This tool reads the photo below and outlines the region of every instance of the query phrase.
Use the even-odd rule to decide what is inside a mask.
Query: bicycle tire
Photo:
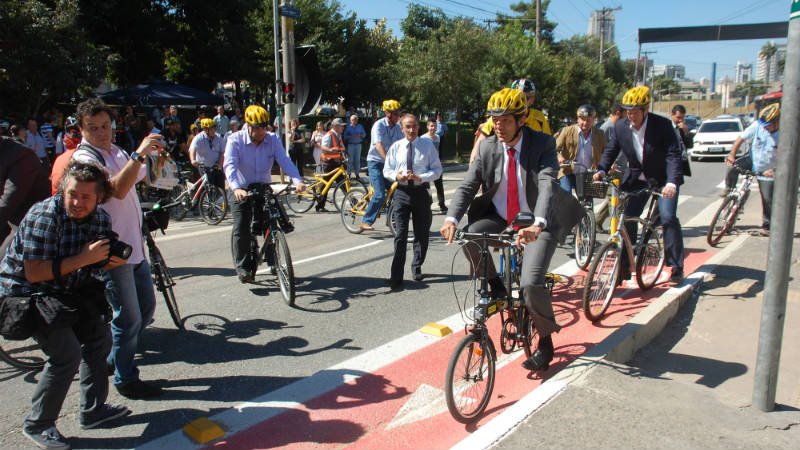
[[[151,271],[154,278],[154,282],[157,290],[161,292],[164,297],[168,311],[173,322],[179,330],[185,330],[180,313],[179,307],[174,292],[173,287],[175,283],[170,273],[162,254],[156,246],[155,248],[150,249],[151,265]]]
[[[487,338],[485,338],[471,334],[462,339],[456,347],[449,362],[445,382],[445,396],[448,409],[452,417],[459,422],[467,424],[476,421],[485,410],[490,400],[495,379],[495,366],[494,351]]]
[[[41,369],[46,362],[47,358],[36,341],[32,338],[22,341],[11,341],[0,338],[0,359],[14,367],[23,370],[32,370],[37,371]]]
[[[170,214],[173,219],[180,221],[184,219],[188,214],[191,201],[186,186],[182,184],[178,184],[170,191],[169,198],[170,203],[180,202],[180,204],[170,209]]]
[[[530,357],[538,346],[538,335],[532,317],[524,304],[519,307],[521,316],[518,323],[522,323],[520,338],[520,346],[522,347],[526,357]]]
[[[347,194],[355,189],[362,189],[366,193],[367,188],[361,180],[350,180],[350,188],[348,191],[344,180],[340,181],[334,186],[330,189],[333,191],[332,196],[332,201],[337,211],[341,211],[342,201]]]
[[[648,224],[643,224],[641,239],[641,246],[636,257],[636,280],[641,290],[649,290],[656,284],[665,264],[665,249],[663,243],[661,227],[654,227]]]
[[[224,191],[217,186],[209,185],[204,190],[199,199],[199,204],[201,216],[206,223],[210,225],[218,225],[226,217],[228,208],[227,201]]]
[[[349,233],[360,234],[362,231],[360,227],[368,202],[366,198],[368,194],[364,191],[357,190],[353,190],[346,194],[339,209],[342,223]]]
[[[621,248],[614,241],[607,241],[597,252],[587,273],[582,299],[582,306],[585,316],[593,322],[600,320],[607,310],[613,298],[621,262],[620,255]]]
[[[294,213],[301,214],[307,212],[317,203],[319,196],[319,183],[315,182],[311,182],[307,184],[307,188],[302,192],[296,192],[286,195],[286,204]]]
[[[574,244],[574,259],[579,269],[585,270],[591,262],[591,259],[596,239],[595,219],[593,211],[586,210],[582,218],[576,226]]]
[[[397,236],[397,225],[395,220],[394,209],[394,204],[395,203],[391,202],[387,209],[386,218],[386,224],[392,236],[395,237]],[[409,232],[409,237],[411,237],[411,229]]]
[[[294,306],[296,293],[295,288],[295,280],[292,262],[287,241],[284,232],[279,229],[273,229],[271,232],[273,242],[272,249],[274,253],[274,265],[278,282],[283,299],[286,304],[290,306]]]
[[[735,219],[735,214],[731,214],[736,204],[736,197],[727,196],[724,200],[714,215],[707,231],[706,238],[708,244],[713,247],[716,247],[724,236],[729,233],[733,226]]]
[[[515,318],[516,319],[513,309],[512,312],[503,320],[500,341],[500,345],[501,351],[505,354],[509,354],[513,352],[517,345],[517,335],[518,335]]]

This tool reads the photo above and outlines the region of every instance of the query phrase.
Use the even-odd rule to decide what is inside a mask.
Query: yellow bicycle
[[[350,233],[357,234],[362,232],[360,225],[366,209],[374,194],[374,188],[370,186],[366,192],[357,189],[347,193],[339,206],[342,222],[344,226]],[[393,206],[393,197],[397,187],[398,183],[394,182],[387,191],[386,197],[383,204],[380,209],[376,218],[381,216],[381,213],[385,213],[386,220],[386,224],[393,236],[397,233],[394,221]]]
[[[351,192],[355,188],[359,188],[362,192],[366,192],[368,186],[360,179],[351,180],[348,176],[347,171],[347,162],[344,158],[342,165],[328,172],[319,174],[315,172],[313,180],[307,179],[305,182],[308,188],[302,192],[296,192],[286,196],[286,202],[288,207],[296,213],[304,213],[310,210],[316,204],[320,204],[320,199],[327,201],[328,194],[333,190],[333,195],[332,202],[337,209],[340,209],[341,202],[345,195]]]

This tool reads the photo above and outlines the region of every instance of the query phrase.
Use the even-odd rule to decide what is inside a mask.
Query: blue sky
[[[549,19],[558,23],[555,33],[558,40],[587,32],[591,11],[605,7],[613,8],[621,6],[622,10],[616,11],[616,43],[623,59],[634,59],[637,52],[637,28],[646,28],[775,22],[788,20],[791,0],[680,0],[672,1],[636,0],[552,0],[548,13]],[[745,61],[753,63],[754,72],[757,53],[767,40],[745,40],[741,41],[696,42],[644,44],[642,50],[657,52],[650,55],[656,64],[681,64],[685,66],[688,78],[710,77],[712,61],[717,63],[717,80],[728,74],[733,79],[736,61]],[[400,21],[405,17],[409,3],[417,3],[425,6],[441,8],[449,17],[466,16],[481,22],[495,17],[494,11],[510,13],[509,5],[518,1],[494,0],[339,0],[344,9],[355,12],[359,18],[369,19],[386,18],[389,27],[398,33]],[[785,43],[787,39],[776,39],[775,43]]]

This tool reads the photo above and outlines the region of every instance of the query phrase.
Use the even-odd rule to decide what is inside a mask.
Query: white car
[[[695,135],[693,148],[688,150],[691,160],[699,160],[706,157],[719,157],[724,158],[730,151],[734,142],[740,135],[744,129],[742,121],[739,118],[731,116],[722,116],[704,121],[697,130]],[[742,144],[736,156],[746,153],[746,144]]]

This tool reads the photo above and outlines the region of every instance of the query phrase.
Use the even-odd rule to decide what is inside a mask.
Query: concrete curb
[[[517,427],[542,407],[568,388],[570,384],[582,380],[596,367],[601,364],[616,363],[622,364],[632,359],[636,352],[656,338],[676,315],[683,304],[697,292],[706,278],[711,275],[716,267],[727,259],[730,254],[742,246],[748,235],[740,235],[727,247],[712,257],[679,285],[670,289],[640,312],[629,322],[615,331],[605,339],[592,348],[492,420],[453,447],[453,449],[483,449],[490,448],[515,431]]]

